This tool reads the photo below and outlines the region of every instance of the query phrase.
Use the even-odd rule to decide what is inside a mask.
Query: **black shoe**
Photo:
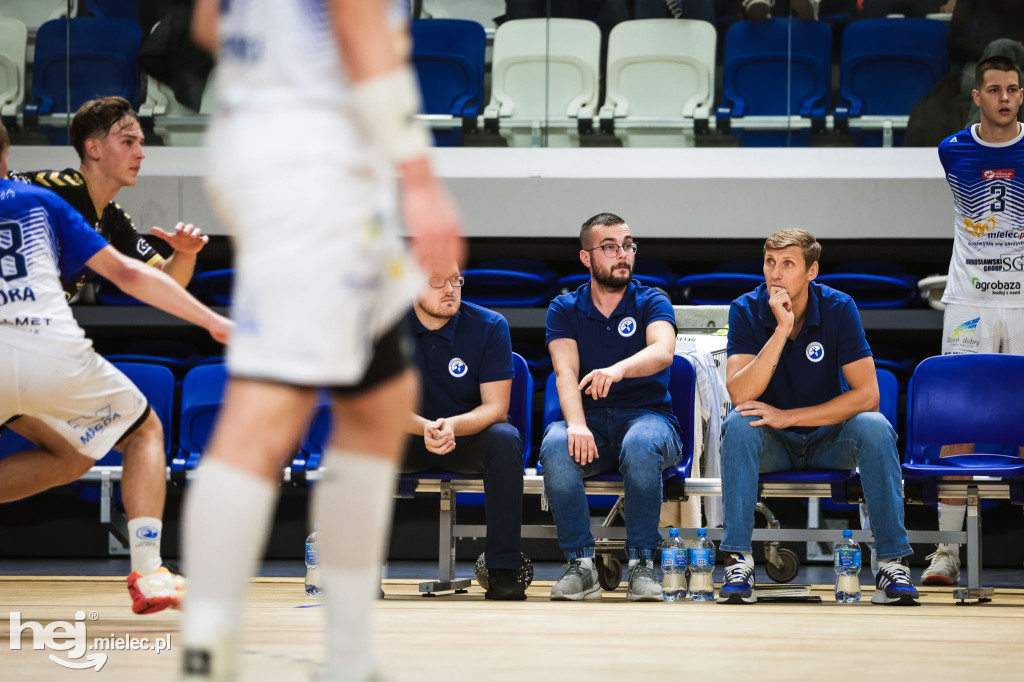
[[[526,600],[525,587],[520,581],[521,571],[512,569],[489,569],[488,574],[488,588],[485,593],[485,599],[494,600],[515,601]]]

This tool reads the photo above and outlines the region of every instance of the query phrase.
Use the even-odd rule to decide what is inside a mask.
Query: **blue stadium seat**
[[[137,0],[86,0],[85,5],[85,16],[92,17],[123,18],[138,21],[137,4]]]
[[[227,378],[226,366],[222,364],[209,364],[195,367],[187,373],[182,385],[178,450],[171,463],[171,473],[172,481],[179,485],[184,483],[187,471],[195,469],[211,434],[221,406],[223,393]]]
[[[465,270],[461,273],[466,279],[462,294],[462,299],[486,307],[502,306],[509,307],[534,307],[547,305],[553,296],[557,282],[557,275],[549,270],[546,264],[538,260],[522,258],[504,258],[479,262],[475,268]]]
[[[644,285],[662,289],[671,296],[678,278],[671,270],[670,266],[664,262],[645,259],[637,259],[634,264],[633,278]],[[590,280],[589,271],[561,277],[558,281],[557,288],[560,293],[572,292]]]
[[[412,21],[411,31],[413,42],[411,60],[418,76],[423,97],[424,113],[448,115],[474,120],[480,115],[483,103],[486,35],[483,26],[477,22],[458,19],[417,19]],[[461,145],[462,130],[435,130],[435,142],[442,146]]]
[[[824,22],[775,18],[762,21],[741,21],[730,26],[726,34],[723,67],[723,97],[717,113],[719,121],[750,115],[765,116],[797,115],[823,120],[830,90],[832,33]]]
[[[764,275],[739,272],[714,272],[683,277],[676,281],[675,286],[681,297],[683,302],[690,305],[727,305],[740,296],[750,292],[765,281]]]
[[[896,309],[906,307],[918,298],[916,278],[909,276],[895,276],[848,272],[835,272],[830,274],[820,275],[816,278],[817,282],[843,292],[852,297],[859,309]]]
[[[200,300],[208,305],[225,306],[231,305],[234,276],[234,269],[222,269],[202,273],[195,275],[189,285],[190,291]]]
[[[929,357],[918,365],[909,384],[907,399],[906,453],[903,468],[905,478],[926,479],[932,489],[942,476],[965,475],[969,476],[1024,477],[1024,459],[1015,454],[1000,454],[979,447],[981,443],[992,442],[1019,446],[1024,445],[1024,419],[1021,419],[1019,393],[1024,381],[1024,356],[1001,354],[965,354]],[[975,453],[942,457],[938,457],[938,450],[943,444],[976,443]],[[925,496],[925,501],[936,501],[933,494]],[[979,403],[979,395],[984,395],[984,400]]]
[[[127,19],[91,17],[84,17],[69,20],[51,20],[40,26],[36,39],[33,72],[33,100],[26,114],[44,114],[74,111],[84,102],[95,97],[119,95],[127,99],[136,110],[139,104],[139,69],[137,58],[141,42],[141,29],[137,22]],[[68,27],[70,23],[70,102],[67,93],[69,82],[67,77]]]
[[[948,73],[949,61],[946,46],[947,23],[938,20],[907,18],[862,19],[853,23],[843,32],[840,71],[840,98],[834,114],[837,119],[865,116],[890,115],[907,116],[923,95]]]
[[[145,395],[151,407],[159,418],[163,427],[165,453],[165,457],[170,457],[172,450],[172,439],[174,432],[174,400],[175,378],[173,372],[167,367],[155,364],[136,362],[114,362],[113,364]],[[100,465],[121,465],[123,453],[113,450],[96,463]]]

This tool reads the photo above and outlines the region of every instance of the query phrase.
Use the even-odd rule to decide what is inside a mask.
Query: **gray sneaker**
[[[598,582],[597,568],[591,563],[589,570],[583,565],[579,559],[573,559],[563,566],[563,572],[552,588],[550,598],[552,600],[565,600],[569,601],[592,600],[600,599],[602,595],[601,588]]]
[[[662,586],[658,580],[655,570],[648,559],[640,558],[629,569],[629,577],[626,598],[630,601],[664,601]]]

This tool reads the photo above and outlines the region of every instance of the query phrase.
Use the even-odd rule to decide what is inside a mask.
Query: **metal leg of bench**
[[[103,471],[100,486],[100,523],[108,529],[108,556],[125,556],[131,554],[128,546],[126,520],[122,514],[113,511],[113,480],[110,471]]]
[[[982,547],[981,520],[977,487],[968,487],[967,506],[967,544],[968,588],[956,588],[953,593],[954,599],[959,600],[959,604],[965,604],[967,600],[975,600],[979,603],[990,602],[995,589],[982,587]]]
[[[442,481],[440,486],[439,557],[439,576],[437,581],[428,581],[419,583],[419,591],[425,596],[434,596],[437,591],[453,591],[457,593],[465,593],[471,583],[470,579],[455,579],[455,547],[454,528],[456,519],[455,500],[455,494],[449,481]]]

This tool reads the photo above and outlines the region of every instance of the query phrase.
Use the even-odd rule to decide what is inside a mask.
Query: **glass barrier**
[[[1023,41],[1021,20],[977,13],[977,3],[952,0],[407,0],[399,4],[410,14],[414,64],[422,82],[425,120],[440,146],[545,147],[685,147],[932,146],[979,117],[970,97],[974,66],[984,51],[999,48],[997,38]],[[187,39],[191,0],[0,0],[0,111],[15,144],[67,144],[70,120],[80,103],[98,95],[123,95],[138,110],[150,145],[200,146],[214,103],[215,68]]]

